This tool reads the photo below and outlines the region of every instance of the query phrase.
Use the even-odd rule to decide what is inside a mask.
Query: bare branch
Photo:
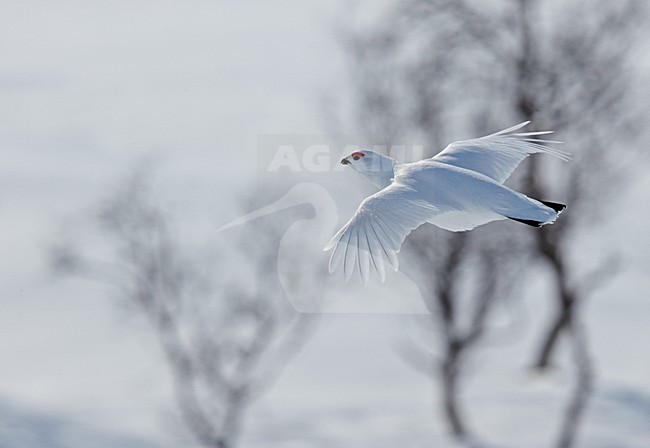
[[[555,224],[532,232],[516,231],[509,240],[518,254],[547,264],[555,277],[551,280],[558,307],[541,342],[534,364],[542,369],[549,365],[561,336],[580,320],[578,304],[603,284],[591,275],[580,279],[572,259],[573,237],[584,225],[591,225],[602,208],[602,202],[617,192],[631,166],[620,162],[611,147],[620,142],[617,134],[634,129],[633,123],[640,122],[638,108],[631,106],[631,77],[627,68],[635,39],[642,29],[646,11],[642,0],[627,0],[619,3],[576,1],[558,4],[542,0],[510,0],[489,7],[470,0],[411,0],[398,3],[375,28],[364,29],[361,37],[347,36],[355,66],[352,76],[357,95],[355,106],[361,130],[372,140],[384,131],[394,140],[398,135],[411,141],[421,138],[439,149],[462,129],[465,135],[479,134],[514,120],[533,119],[538,129],[555,129],[576,160],[556,171],[550,161],[532,158],[525,162],[525,174],[511,180],[532,198],[565,200],[569,207]],[[486,229],[475,229],[470,236],[418,229],[406,241],[405,252],[412,257],[413,272],[432,317],[435,330],[432,339],[442,338],[442,358],[438,367],[448,423],[453,433],[460,438],[469,432],[455,397],[464,359],[487,333],[490,311],[498,299],[512,294],[515,278],[488,261],[500,252],[493,247],[484,250],[482,242],[495,236]],[[587,399],[581,399],[567,419],[577,423]],[[411,352],[405,356],[426,372],[427,363]],[[606,259],[593,274],[598,275],[614,267]],[[477,285],[470,295],[458,285]],[[372,129],[363,126],[372,122]]]
[[[264,231],[231,233],[229,242],[239,249],[251,243],[256,249],[249,252],[247,267],[253,270],[260,284],[254,289],[245,278],[227,278],[204,271],[201,266],[219,266],[229,262],[211,258],[207,264],[200,252],[182,244],[170,219],[150,193],[150,179],[140,170],[136,170],[102,206],[93,223],[98,232],[95,247],[104,245],[107,261],[95,261],[75,247],[58,244],[51,254],[52,265],[56,273],[81,275],[118,287],[127,302],[136,305],[155,331],[172,376],[177,408],[188,430],[204,446],[214,448],[231,448],[236,442],[244,414],[253,401],[270,385],[297,346],[303,342],[314,321],[313,316],[302,318],[287,303],[277,279],[277,245],[285,229],[278,225],[265,222]],[[219,247],[215,253],[227,252],[229,248]],[[220,272],[233,272],[223,268]]]

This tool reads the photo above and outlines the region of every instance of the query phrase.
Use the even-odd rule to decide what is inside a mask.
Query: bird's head
[[[360,150],[352,153],[341,160],[341,164],[349,166],[367,178],[380,189],[384,188],[390,184],[394,176],[394,168],[396,160],[387,156],[368,150]]]

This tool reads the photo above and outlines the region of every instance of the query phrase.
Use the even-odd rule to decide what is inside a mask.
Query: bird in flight
[[[408,234],[426,222],[453,232],[467,231],[492,221],[508,219],[536,227],[553,223],[566,206],[562,204],[530,198],[502,184],[529,154],[546,153],[567,161],[571,154],[545,145],[558,142],[538,138],[553,131],[514,133],[531,122],[528,121],[487,136],[452,143],[434,157],[411,163],[401,163],[390,157],[368,150],[357,151],[342,159],[340,163],[350,167],[368,179],[381,190],[363,200],[352,218],[338,231],[325,247],[325,251],[334,249],[329,262],[330,274],[342,264],[345,281],[350,279],[355,269],[359,271],[364,284],[368,283],[371,267],[377,272],[381,281],[385,281],[385,259],[396,272],[398,265],[397,253]]]

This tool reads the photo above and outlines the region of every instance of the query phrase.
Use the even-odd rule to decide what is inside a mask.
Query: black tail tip
[[[540,200],[541,203],[559,213],[566,209],[566,205],[564,204],[547,201]]]
[[[532,220],[521,219],[509,217],[507,218],[533,227],[537,227],[538,228],[540,227],[545,223]]]
[[[510,217],[507,218],[530,226],[539,228],[540,227],[547,223],[554,222],[555,219],[546,222],[542,222],[531,220],[522,219]],[[564,204],[547,201],[538,200],[539,202],[552,209],[559,215],[562,211],[566,209],[566,205]]]

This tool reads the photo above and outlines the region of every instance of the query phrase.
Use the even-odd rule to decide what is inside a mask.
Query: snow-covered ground
[[[346,71],[334,40],[333,20],[341,13],[342,1],[319,6],[294,0],[272,2],[219,0],[182,3],[112,2],[5,3],[0,16],[0,248],[0,421],[0,444],[3,448],[135,446],[192,446],[174,418],[168,375],[156,342],[146,323],[129,309],[119,307],[106,287],[79,280],[53,280],[44,261],[48,244],[66,229],[66,222],[88,209],[145,153],[160,158],[161,196],[177,209],[211,222],[226,221],[206,208],[232,210],[232,193],[255,179],[257,134],[320,134],[318,96],[343,84]],[[244,447],[407,447],[452,446],[439,417],[437,384],[405,363],[398,350],[420,315],[347,313],[324,315],[316,333],[289,364],[275,386],[251,409],[240,444]],[[645,204],[650,183],[640,175],[634,189],[618,204],[610,222],[596,230],[600,241],[597,250],[585,243],[585,259],[602,247],[618,248],[624,255],[624,270],[586,305],[586,324],[597,369],[596,389],[580,437],[580,447],[650,447],[650,239],[646,228],[649,214]],[[476,351],[464,381],[464,402],[469,421],[482,442],[501,447],[543,447],[554,439],[573,377],[565,362],[543,378],[526,369],[549,305],[540,291],[532,289],[515,305],[525,320]],[[347,301],[364,301],[355,286]]]

